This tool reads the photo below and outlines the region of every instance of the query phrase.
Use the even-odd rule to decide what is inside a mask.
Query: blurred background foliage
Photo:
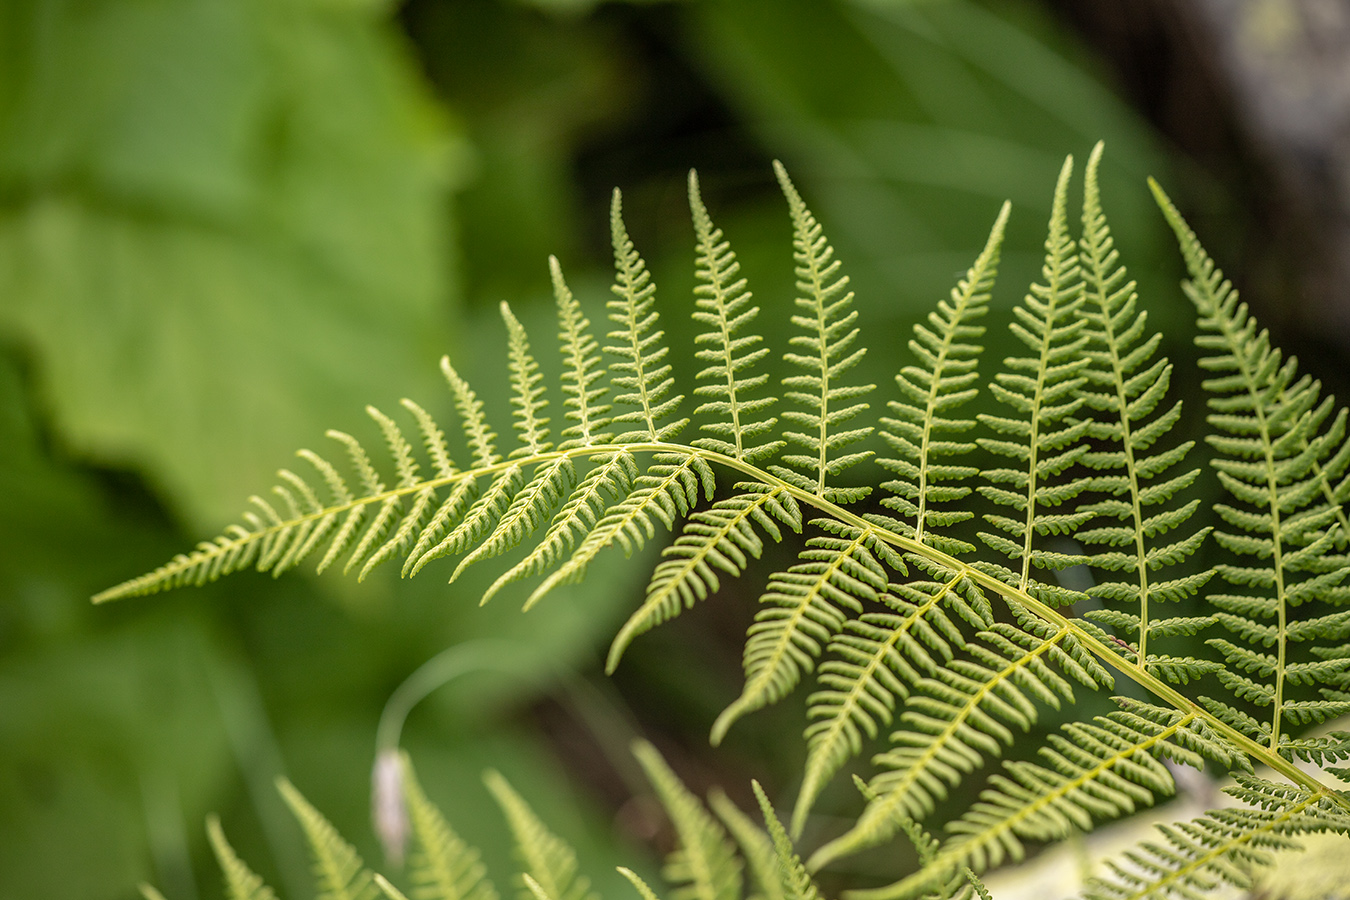
[[[220,895],[200,823],[216,810],[240,852],[289,897],[308,895],[304,852],[271,783],[284,772],[375,862],[364,799],[377,717],[391,690],[436,652],[490,635],[526,646],[538,677],[469,676],[433,696],[411,718],[404,737],[429,792],[500,873],[508,870],[505,830],[478,778],[488,764],[502,770],[578,848],[592,873],[653,859],[642,840],[669,841],[622,749],[639,729],[654,739],[696,791],[718,782],[744,801],[751,774],[787,793],[800,758],[801,698],[761,714],[713,757],[704,737],[714,714],[739,690],[739,643],[755,604],[736,589],[638,642],[615,680],[596,677],[601,651],[645,584],[645,566],[607,558],[583,586],[522,617],[509,596],[477,609],[489,565],[448,589],[435,571],[415,580],[237,576],[214,586],[101,609],[86,598],[219,530],[300,446],[316,446],[329,426],[374,438],[361,406],[393,407],[402,395],[448,413],[434,361],[447,351],[500,417],[507,410],[500,300],[508,299],[543,349],[554,331],[545,257],[555,252],[595,322],[608,292],[608,191],[620,185],[631,232],[655,272],[677,360],[693,340],[682,305],[693,282],[684,174],[697,166],[711,211],[742,259],[771,345],[782,349],[792,279],[788,220],[768,162],[783,159],[845,261],[872,346],[865,378],[886,387],[897,364],[891,348],[970,263],[1004,197],[1015,209],[996,306],[1011,307],[1037,269],[1052,182],[1064,155],[1108,141],[1102,186],[1118,240],[1174,358],[1187,356],[1191,313],[1175,287],[1179,267],[1142,182],[1152,173],[1194,211],[1218,259],[1260,227],[1246,204],[1256,163],[1231,118],[1221,141],[1186,139],[1175,108],[1149,107],[1158,86],[1138,72],[1195,75],[1161,50],[1155,68],[1098,22],[1034,0],[719,0],[603,4],[564,0],[8,0],[0,11],[0,685],[0,897],[122,898],[149,879],[175,900]]]

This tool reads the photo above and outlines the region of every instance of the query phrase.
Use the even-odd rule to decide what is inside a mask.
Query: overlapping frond
[[[1073,638],[1067,627],[1052,628],[1025,615],[1020,625],[998,622],[963,643],[964,656],[931,662],[931,670],[915,681],[900,720],[902,728],[891,735],[892,747],[873,760],[882,771],[867,786],[873,798],[851,829],[819,849],[809,861],[812,869],[890,838],[904,819],[919,820],[929,816],[960,780],[1013,744],[1017,732],[1026,732],[1039,718],[1038,705],[1055,707],[1075,701],[1071,681],[1094,690],[1112,683],[1109,673]]]
[[[673,824],[680,843],[668,859],[662,876],[677,889],[670,895],[675,900],[742,900],[742,864],[734,846],[722,825],[708,813],[701,802],[687,789],[652,744],[638,740],[631,748]]]
[[[664,332],[658,328],[659,314],[654,308],[655,286],[643,260],[634,247],[622,219],[621,193],[615,188],[611,208],[611,227],[616,276],[612,291],[616,296],[607,303],[609,319],[618,327],[607,335],[612,342],[603,349],[615,358],[609,365],[610,379],[616,390],[627,391],[615,396],[613,403],[634,408],[613,417],[613,423],[633,423],[637,428],[618,435],[616,441],[661,441],[674,436],[688,423],[687,419],[671,420],[683,399],[682,395],[670,396],[674,381],[671,364],[665,361],[670,349],[663,343]]]
[[[1109,862],[1109,875],[1093,879],[1086,892],[1088,900],[1141,900],[1145,897],[1192,898],[1208,894],[1226,884],[1243,890],[1252,889],[1261,869],[1270,864],[1273,852],[1299,848],[1299,836],[1328,831],[1350,836],[1350,816],[1328,798],[1302,788],[1238,774],[1236,786],[1224,790],[1249,805],[1245,808],[1229,808],[1212,811],[1198,819],[1158,827],[1163,838],[1125,852],[1123,860]]]
[[[717,745],[737,718],[776,701],[793,689],[804,673],[809,672],[831,637],[841,629],[849,611],[861,615],[863,602],[878,602],[890,583],[888,572],[907,570],[897,550],[883,540],[876,528],[852,526],[834,519],[820,518],[810,524],[826,533],[809,539],[799,557],[802,562],[772,576],[760,601],[762,605],[748,633],[744,654],[746,683],[740,696],[721,713],[712,728],[712,742]]]
[[[738,844],[741,854],[758,893],[748,893],[745,900],[785,900],[783,885],[778,870],[778,859],[771,839],[760,827],[719,789],[714,789],[708,796],[709,805]]]
[[[751,558],[758,558],[764,548],[760,532],[766,533],[776,542],[782,538],[780,523],[799,533],[802,526],[801,511],[795,499],[781,487],[770,487],[757,482],[736,484],[737,495],[716,502],[709,509],[692,513],[686,518],[682,535],[662,552],[665,558],[654,571],[643,604],[629,618],[612,642],[606,666],[608,673],[616,668],[624,651],[633,639],[714,593],[720,588],[720,572],[733,578],[740,575]]]
[[[1095,446],[1081,461],[1094,472],[1093,489],[1109,497],[1085,508],[1096,517],[1092,528],[1076,530],[1074,537],[1086,545],[1109,548],[1091,554],[1089,562],[1095,569],[1120,575],[1092,586],[1085,593],[1108,602],[1107,609],[1085,612],[1089,619],[1116,629],[1140,663],[1167,680],[1184,683],[1218,667],[1211,661],[1172,657],[1156,651],[1157,639],[1179,633],[1194,633],[1209,623],[1209,618],[1160,617],[1159,604],[1179,601],[1196,594],[1212,576],[1207,570],[1167,576],[1193,556],[1210,530],[1186,527],[1200,500],[1180,501],[1176,499],[1198,477],[1199,469],[1177,470],[1194,445],[1189,441],[1171,445],[1165,439],[1183,414],[1181,401],[1164,406],[1174,367],[1165,357],[1154,359],[1161,333],[1146,337],[1146,313],[1138,307],[1135,285],[1120,262],[1101,204],[1098,177],[1103,145],[1096,145],[1086,167],[1079,257],[1084,289],[1083,315],[1089,340],[1084,352],[1093,363],[1083,371],[1088,380],[1083,395],[1091,410],[1089,432]]]
[[[506,817],[514,839],[517,855],[522,866],[519,900],[536,900],[536,895],[523,880],[525,876],[530,877],[550,900],[598,900],[598,896],[591,889],[589,880],[578,873],[576,854],[572,847],[545,826],[526,802],[497,771],[490,770],[484,774],[484,780]]]
[[[1045,537],[1074,531],[1092,516],[1072,502],[1090,485],[1086,476],[1073,471],[1088,447],[1084,442],[1088,422],[1073,418],[1084,401],[1079,392],[1089,359],[1082,352],[1089,338],[1084,332],[1086,322],[1077,313],[1083,301],[1078,261],[1067,227],[1067,188],[1072,169],[1071,156],[1062,168],[1055,192],[1042,276],[1045,284],[1035,284],[1015,311],[1010,328],[1014,337],[1031,351],[1030,356],[1008,358],[988,386],[993,396],[1011,411],[1001,415],[980,414],[979,420],[999,437],[977,438],[978,445],[1009,463],[983,471],[985,482],[977,490],[995,505],[1010,510],[1010,514],[987,513],[982,518],[996,530],[979,532],[979,538],[1008,562],[1004,564],[985,564],[986,570],[1051,605],[1074,601],[1078,595],[1033,576],[1033,568],[1056,570],[1083,562],[1081,554],[1043,547]]]
[[[1156,183],[1153,191],[1179,240],[1190,278],[1182,286],[1198,310],[1201,333],[1196,344],[1210,353],[1200,365],[1213,376],[1203,383],[1209,395],[1212,465],[1232,501],[1214,506],[1228,528],[1215,532],[1215,539],[1235,560],[1216,567],[1229,592],[1209,594],[1208,601],[1218,610],[1215,617],[1232,638],[1209,640],[1228,663],[1216,673],[1233,697],[1262,709],[1259,719],[1218,699],[1209,701],[1209,708],[1236,729],[1278,751],[1287,740],[1288,730],[1350,712],[1346,698],[1296,691],[1300,685],[1342,690],[1348,681],[1342,661],[1310,653],[1315,648],[1339,646],[1350,634],[1350,594],[1345,502],[1350,498],[1350,443],[1345,441],[1347,412],[1321,396],[1320,383],[1298,373],[1297,360],[1284,357],[1272,343]]]
[[[326,818],[316,809],[286,779],[279,779],[278,789],[302,827],[311,853],[318,892],[318,900],[374,900],[378,892],[370,872],[352,846],[346,842]]]
[[[715,227],[701,198],[696,172],[689,172],[689,199],[697,240],[695,307],[692,318],[707,329],[697,336],[695,357],[708,365],[696,374],[701,383],[694,391],[695,396],[716,398],[701,403],[694,415],[710,416],[699,426],[708,436],[695,439],[692,444],[752,463],[778,452],[784,442],[767,438],[778,420],[766,414],[777,401],[773,396],[755,396],[768,381],[768,373],[750,374],[759,362],[770,353],[761,336],[743,331],[760,314],[759,306],[748,306],[751,297],[745,278],[737,278],[741,267],[720,228]]]
[[[870,407],[860,399],[870,393],[876,385],[848,384],[842,376],[862,359],[867,348],[854,346],[858,338],[857,311],[851,309],[854,293],[847,290],[848,278],[838,273],[841,266],[820,225],[802,200],[781,164],[774,162],[775,172],[788,202],[793,225],[793,241],[798,290],[805,294],[793,301],[805,314],[793,314],[791,322],[805,333],[792,336],[789,344],[799,352],[786,352],[784,360],[803,373],[783,378],[785,397],[794,407],[782,410],[782,419],[804,431],[784,430],[782,437],[800,447],[806,452],[785,454],[780,457],[785,466],[769,466],[769,470],[792,485],[843,505],[860,500],[870,492],[870,487],[839,487],[834,480],[839,473],[873,455],[871,451],[841,452],[871,435],[873,426],[839,429],[862,414]]]

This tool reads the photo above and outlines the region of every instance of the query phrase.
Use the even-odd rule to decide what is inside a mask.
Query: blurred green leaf
[[[445,117],[435,108],[385,20],[356,4],[209,0],[141,3],[20,0],[0,14],[0,326],[31,353],[59,438],[89,460],[140,470],[194,521],[215,523],[234,514],[257,480],[331,427],[353,421],[355,395],[387,404],[429,386],[451,317],[445,198],[463,164]]]

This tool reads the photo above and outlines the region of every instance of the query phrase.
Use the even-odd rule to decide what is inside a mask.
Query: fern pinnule
[[[409,571],[410,576],[415,576],[431,561],[443,557],[458,554],[475,545],[495,528],[512,503],[524,483],[523,468],[518,462],[498,472],[486,489],[481,492],[457,521],[452,517],[444,524],[453,526],[438,542],[420,554]],[[425,531],[443,523],[435,518]],[[448,501],[455,499],[453,493],[443,508],[453,509]]]
[[[278,790],[302,827],[313,858],[314,872],[319,891],[317,900],[374,900],[378,892],[373,880],[373,873],[367,869],[359,856],[320,812],[311,805],[288,780],[278,779]]]
[[[643,879],[630,869],[623,867],[617,867],[617,871],[631,883],[638,892],[641,900],[662,900]]]
[[[742,865],[734,846],[722,825],[708,813],[701,802],[688,790],[653,746],[645,741],[634,742],[632,750],[673,824],[679,841],[678,848],[669,857],[662,876],[671,884],[677,886],[671,896],[676,900],[742,900]]]
[[[210,844],[224,878],[227,900],[276,900],[276,896],[272,889],[238,856],[227,840],[218,818],[212,814],[207,820],[206,827]]]
[[[526,802],[497,771],[489,770],[484,775],[484,781],[506,817],[514,839],[515,851],[523,867],[522,878],[530,877],[550,900],[598,900],[587,878],[579,875],[576,854],[572,847],[545,826]],[[522,900],[535,900],[536,894],[523,884],[517,896]]]
[[[793,689],[848,618],[844,610],[861,615],[863,602],[877,602],[889,585],[888,569],[906,571],[905,564],[893,547],[881,540],[875,528],[850,525],[831,518],[819,518],[810,523],[827,533],[809,539],[799,557],[802,562],[772,576],[760,599],[761,607],[748,631],[743,660],[746,679],[741,695],[720,714],[712,727],[711,742],[718,745],[732,724],[741,716],[777,701]]]
[[[613,344],[605,346],[605,352],[615,357],[609,364],[610,382],[617,389],[628,392],[614,396],[614,404],[635,407],[631,411],[615,415],[612,423],[636,423],[639,428],[617,435],[616,442],[663,441],[676,435],[689,420],[669,421],[683,400],[683,395],[668,396],[674,384],[671,365],[664,361],[670,349],[662,343],[664,332],[658,329],[659,313],[653,309],[655,289],[645,263],[634,247],[623,222],[621,194],[616,187],[611,203],[611,228],[616,277],[612,290],[617,297],[608,301],[609,319],[619,327],[607,335]]]
[[[704,383],[695,388],[694,395],[716,398],[702,403],[694,414],[712,416],[699,427],[712,436],[695,439],[692,444],[752,463],[777,452],[784,442],[772,440],[754,443],[772,430],[778,418],[763,414],[777,402],[773,397],[752,397],[769,379],[768,373],[749,375],[745,372],[769,354],[768,348],[755,346],[763,342],[761,335],[739,333],[759,315],[759,306],[746,307],[751,297],[745,278],[736,278],[741,268],[720,228],[715,227],[700,196],[697,175],[692,169],[689,175],[689,199],[697,240],[696,276],[694,320],[708,329],[695,338],[696,346],[709,344],[694,352],[697,359],[710,364],[696,375]]]
[[[783,360],[805,373],[784,377],[785,398],[798,408],[782,410],[783,420],[808,430],[782,432],[788,442],[801,446],[808,452],[783,454],[780,459],[787,466],[770,466],[768,470],[788,483],[835,503],[846,504],[866,498],[871,488],[834,486],[834,475],[870,457],[873,451],[839,452],[867,438],[874,430],[870,425],[841,431],[839,426],[858,417],[870,407],[866,402],[854,402],[871,392],[876,385],[847,385],[840,376],[860,362],[866,351],[862,346],[851,350],[859,334],[857,310],[850,311],[854,294],[847,290],[848,278],[839,274],[840,265],[819,224],[797,192],[781,163],[775,162],[773,168],[788,202],[793,226],[793,241],[798,290],[805,294],[793,302],[807,314],[793,314],[791,322],[806,333],[791,336],[789,345],[804,352],[786,352]]]
[[[414,844],[407,875],[414,886],[410,900],[498,900],[498,894],[488,878],[478,851],[464,842],[448,823],[441,812],[425,795],[405,754],[399,759],[403,772],[402,784]]]
[[[1068,532],[1087,522],[1092,513],[1077,509],[1073,501],[1089,486],[1086,478],[1069,472],[1088,449],[1083,440],[1088,423],[1072,419],[1083,401],[1077,392],[1086,379],[1082,372],[1090,361],[1081,353],[1089,338],[1082,332],[1086,322],[1076,314],[1083,301],[1077,258],[1067,228],[1066,201],[1073,159],[1067,158],[1056,186],[1042,274],[1046,283],[1033,284],[1022,305],[1015,308],[1010,330],[1034,355],[1008,358],[989,386],[992,395],[1012,411],[1006,415],[981,414],[978,420],[1000,437],[976,439],[981,448],[1011,461],[1008,466],[988,469],[978,492],[996,505],[1012,509],[1017,515],[986,514],[983,519],[997,530],[979,532],[979,538],[1020,571],[982,562],[985,569],[1052,606],[1075,600],[1079,595],[1032,577],[1032,568],[1062,569],[1083,561],[1080,555],[1044,549],[1036,538]],[[1066,512],[1050,512],[1067,504]]]
[[[548,418],[542,414],[548,403],[546,389],[539,383],[544,379],[537,362],[531,352],[527,334],[507,303],[502,301],[499,309],[508,330],[508,354],[511,390],[510,404],[513,408],[513,425],[520,444],[509,454],[509,458],[536,456],[551,449],[552,445],[548,440]]]
[[[877,459],[879,464],[897,475],[880,486],[890,493],[880,503],[900,513],[906,519],[899,523],[903,532],[955,555],[972,551],[973,546],[937,531],[974,517],[969,511],[944,507],[968,496],[972,489],[955,483],[976,474],[975,467],[942,462],[971,454],[976,444],[947,437],[974,429],[975,419],[953,418],[959,409],[978,394],[978,362],[982,347],[976,344],[986,329],[976,321],[986,315],[1011,204],[1004,203],[981,253],[947,299],[927,316],[927,324],[917,323],[909,347],[919,364],[906,366],[895,377],[904,399],[887,402],[894,417],[883,417],[881,434],[896,455]]]
[[[717,501],[708,509],[691,513],[686,519],[682,535],[662,551],[664,559],[653,571],[643,604],[631,615],[612,642],[606,665],[607,672],[613,672],[632,640],[718,591],[720,586],[719,570],[732,578],[738,577],[745,569],[750,558],[759,558],[764,544],[755,526],[778,542],[782,538],[779,522],[800,533],[803,517],[796,500],[782,488],[754,482],[736,484],[737,495]]]
[[[1329,689],[1345,685],[1344,670],[1335,662],[1308,651],[1341,643],[1350,632],[1348,561],[1343,552],[1347,459],[1342,452],[1345,410],[1332,418],[1332,401],[1320,399],[1320,384],[1298,376],[1296,360],[1283,358],[1209,257],[1173,205],[1154,182],[1155,197],[1176,234],[1190,277],[1182,286],[1197,308],[1200,330],[1195,343],[1212,354],[1200,362],[1213,376],[1205,381],[1214,433],[1206,439],[1216,453],[1211,463],[1233,502],[1214,505],[1228,529],[1215,531],[1214,538],[1239,564],[1222,563],[1215,570],[1233,591],[1209,595],[1208,601],[1219,610],[1214,616],[1234,640],[1210,639],[1227,664],[1216,675],[1231,694],[1264,710],[1264,721],[1223,709],[1228,704],[1210,699],[1208,706],[1235,727],[1277,751],[1288,741],[1288,729],[1350,712],[1350,702],[1324,694],[1322,699],[1296,699],[1289,672],[1297,662],[1302,683]],[[1299,660],[1297,644],[1307,645],[1307,658]]]
[[[561,456],[539,465],[528,482],[516,491],[508,507],[487,537],[482,539],[473,550],[463,557],[449,580],[454,582],[466,568],[476,562],[505,553],[517,546],[551,514],[565,496],[569,495],[575,483],[575,470],[571,459]]]
[[[1147,313],[1138,309],[1134,281],[1128,281],[1102,208],[1097,175],[1104,145],[1095,146],[1086,168],[1079,257],[1084,289],[1083,316],[1089,341],[1083,353],[1093,362],[1086,370],[1085,403],[1094,411],[1088,433],[1097,445],[1081,461],[1096,473],[1092,487],[1110,498],[1084,508],[1098,519],[1093,528],[1076,530],[1074,538],[1085,544],[1112,548],[1091,554],[1089,562],[1096,570],[1127,573],[1125,578],[1093,584],[1085,593],[1112,603],[1110,609],[1085,612],[1090,620],[1125,630],[1139,664],[1169,680],[1184,683],[1218,667],[1210,661],[1171,657],[1149,650],[1150,638],[1197,631],[1211,621],[1208,617],[1158,619],[1158,603],[1178,601],[1196,594],[1210,578],[1208,570],[1166,579],[1162,572],[1188,561],[1212,529],[1202,528],[1162,542],[1161,535],[1182,529],[1200,503],[1196,500],[1167,506],[1199,476],[1199,469],[1175,472],[1194,445],[1189,441],[1169,447],[1160,442],[1181,418],[1180,400],[1159,412],[1174,370],[1167,358],[1153,359],[1162,334],[1144,338]],[[1098,524],[1114,518],[1120,524]]]
[[[758,781],[752,781],[752,788],[763,815],[778,863],[778,872],[785,900],[821,900],[820,891],[793,847],[792,842]]]
[[[560,386],[564,394],[565,417],[574,423],[562,430],[561,450],[607,442],[612,438],[604,430],[610,420],[607,416],[611,406],[600,402],[608,392],[608,386],[591,387],[604,377],[605,371],[600,365],[599,346],[590,329],[590,323],[565,281],[557,257],[550,256],[549,265],[558,313],[559,335],[564,365]]]

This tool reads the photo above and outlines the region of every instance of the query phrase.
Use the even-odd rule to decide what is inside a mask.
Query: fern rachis
[[[558,309],[565,429],[551,442],[545,389],[524,328],[505,305],[515,445],[500,452],[478,397],[447,361],[442,361],[471,463],[456,469],[444,431],[420,406],[408,402],[426,461],[394,420],[372,409],[397,473],[388,486],[356,439],[334,433],[349,457],[357,486],[320,456],[306,453],[325,490],[288,471],[281,476],[280,508],[258,498],[242,524],[152,573],[98,595],[101,601],[214,579],[248,565],[280,573],[314,554],[362,573],[399,556],[409,577],[444,555],[460,557],[453,573],[525,544],[525,556],[494,581],[484,600],[525,578],[539,578],[525,606],[583,575],[591,560],[612,545],[631,553],[664,528],[682,530],[655,571],[644,600],[610,648],[609,669],[636,637],[742,574],[767,537],[810,528],[797,564],[771,576],[745,650],[746,687],[713,725],[715,743],[739,717],[779,699],[814,671],[822,687],[811,696],[807,771],[791,826],[800,835],[821,787],[885,725],[895,729],[856,825],[812,856],[811,867],[901,832],[913,836],[954,784],[988,764],[1048,705],[1071,704],[1077,689],[1100,690],[1122,675],[1151,695],[1095,720],[1074,722],[1049,738],[1039,761],[1004,761],[981,801],[955,819],[922,873],[865,895],[876,899],[922,894],[1021,851],[1023,840],[1055,838],[1154,802],[1175,788],[1159,757],[1245,769],[1263,763],[1291,782],[1290,809],[1320,809],[1318,827],[1347,828],[1350,800],[1295,765],[1295,758],[1350,756],[1340,739],[1292,739],[1288,729],[1349,710],[1345,659],[1335,645],[1349,630],[1345,501],[1350,495],[1344,416],[1271,347],[1165,199],[1159,198],[1182,243],[1207,350],[1214,466],[1232,501],[1215,506],[1227,527],[1212,538],[1237,560],[1216,568],[1231,592],[1206,594],[1213,616],[1160,619],[1158,605],[1205,592],[1210,573],[1173,574],[1210,535],[1187,529],[1196,470],[1177,470],[1192,448],[1166,440],[1181,411],[1165,399],[1173,370],[1152,336],[1114,247],[1097,194],[1098,149],[1087,164],[1081,238],[1068,233],[1068,161],[1056,187],[1042,278],[1014,311],[1010,331],[1027,349],[981,383],[979,344],[1008,208],[1001,212],[983,254],[909,344],[916,360],[900,371],[887,417],[868,418],[870,386],[847,379],[865,351],[840,262],[784,170],[776,168],[791,214],[798,286],[782,404],[767,394],[762,340],[746,330],[758,315],[730,247],[689,180],[696,242],[696,438],[682,443],[681,403],[645,265],[624,228],[617,191],[611,213],[616,275],[604,348],[551,260]],[[1105,577],[1088,592],[1105,606],[1082,618],[1056,608],[1084,598],[1046,573],[1084,563]],[[1229,632],[1208,642],[1227,665],[1159,653],[1168,638],[1217,625]],[[1232,827],[1231,851],[1292,820],[1255,816]],[[1198,850],[1158,877],[1181,888],[1213,867]],[[870,487],[840,483],[842,471],[878,464],[879,506],[865,506]],[[564,899],[572,887],[533,871],[524,896]],[[963,419],[960,408],[985,387],[1002,411]],[[809,895],[806,871],[790,852],[784,893]],[[1212,675],[1233,698],[1220,701],[1183,686]],[[1067,553],[1047,541],[1070,531],[1092,551]],[[950,530],[980,515],[979,549]],[[864,443],[876,429],[890,450],[876,460]],[[999,458],[994,468],[970,465],[975,446]],[[781,856],[786,834],[771,815],[770,831]],[[1248,700],[1269,711],[1263,723],[1240,708]],[[715,489],[732,472],[735,493],[718,497]]]

